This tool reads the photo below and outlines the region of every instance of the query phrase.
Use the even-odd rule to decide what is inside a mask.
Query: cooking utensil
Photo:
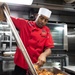
[[[17,42],[17,44],[23,54],[25,59],[28,64],[29,68],[33,75],[37,75],[37,73],[30,58],[26,49],[17,31],[12,21],[8,12],[7,7],[6,9],[5,5],[3,10],[9,24],[13,33],[15,38]]]

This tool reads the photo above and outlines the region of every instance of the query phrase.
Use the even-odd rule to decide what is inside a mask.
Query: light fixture
[[[0,0],[0,2],[10,3],[17,4],[30,5],[32,4],[33,0],[14,0],[16,1],[12,0]]]

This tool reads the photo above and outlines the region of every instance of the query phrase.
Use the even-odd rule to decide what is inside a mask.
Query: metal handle
[[[6,7],[4,5],[4,10],[3,10],[9,24],[11,28],[11,32],[12,31],[17,42],[18,46],[23,54],[25,59],[28,64],[29,68],[33,75],[38,75],[35,69],[31,60],[25,47],[16,29],[11,19]]]

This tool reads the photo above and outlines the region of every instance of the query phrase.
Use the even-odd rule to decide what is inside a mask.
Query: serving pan
[[[38,70],[43,70],[44,69],[48,70],[48,71],[53,73],[53,75],[59,75],[57,74],[67,75],[71,75],[67,73],[66,72],[54,67],[52,68],[46,67],[42,67]],[[29,71],[31,70],[28,70],[27,75],[31,75],[33,74]],[[37,74],[40,75],[42,74]],[[46,75],[48,75],[47,73]],[[51,73],[51,75],[52,75],[52,74]]]

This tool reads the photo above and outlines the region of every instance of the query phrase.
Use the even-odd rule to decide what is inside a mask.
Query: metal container
[[[55,67],[60,69],[61,65],[61,62],[48,62],[43,65],[46,66]]]
[[[40,70],[45,69],[46,69],[50,72],[54,73],[54,75],[57,75],[59,73],[65,75],[71,75],[67,73],[58,69],[54,67],[53,68],[45,67],[41,67]],[[27,75],[32,75],[30,71],[28,69],[28,71]]]

